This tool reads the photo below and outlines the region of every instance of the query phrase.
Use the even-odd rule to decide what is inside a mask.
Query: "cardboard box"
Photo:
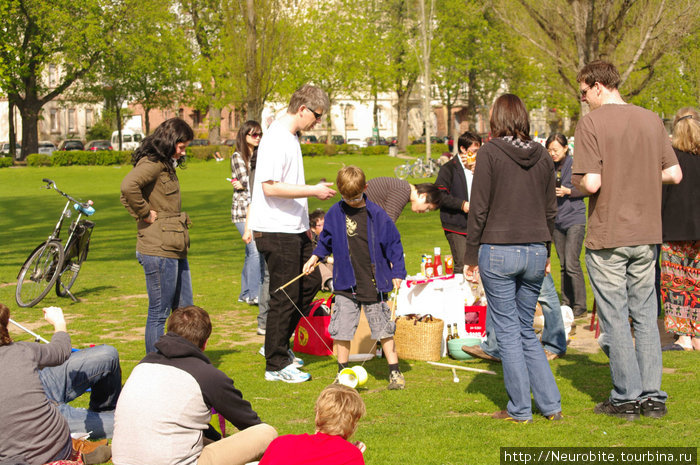
[[[359,323],[353,339],[350,346],[350,354],[349,361],[359,361],[368,360],[376,356],[376,349],[375,342],[371,337],[371,331],[363,308],[361,313]],[[337,358],[337,349],[334,345],[334,352]]]

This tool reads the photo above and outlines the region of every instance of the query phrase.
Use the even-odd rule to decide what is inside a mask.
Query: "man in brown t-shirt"
[[[609,398],[595,407],[594,412],[633,420],[642,415],[658,418],[666,414],[666,393],[660,390],[662,369],[661,349],[656,321],[657,313],[655,278],[656,244],[661,243],[661,183],[680,183],[682,174],[663,124],[657,115],[647,110],[624,102],[617,88],[622,79],[612,63],[594,61],[583,67],[577,76],[582,100],[588,103],[592,111],[580,120],[575,131],[576,148],[573,166],[574,184],[579,183],[584,192],[590,193],[588,232],[586,240],[586,262],[593,291],[596,299],[601,329],[599,344],[609,357],[613,389]],[[633,341],[628,322],[631,316],[635,337]]]

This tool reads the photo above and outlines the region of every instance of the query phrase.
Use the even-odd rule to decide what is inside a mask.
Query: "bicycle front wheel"
[[[76,228],[76,234],[67,249],[69,251],[65,257],[64,264],[56,282],[56,292],[58,296],[62,297],[66,296],[76,280],[82,264],[86,260],[88,252],[90,239],[94,223],[89,221],[85,221],[78,224]]]
[[[48,241],[37,248],[29,257],[23,265],[18,275],[16,294],[16,302],[21,307],[30,307],[35,305],[43,299],[56,282],[64,257],[64,251],[59,241]]]

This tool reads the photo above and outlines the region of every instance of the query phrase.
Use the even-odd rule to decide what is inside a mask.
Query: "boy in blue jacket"
[[[372,338],[380,341],[389,366],[389,389],[403,389],[405,385],[404,377],[400,370],[393,337],[396,325],[391,319],[391,312],[386,302],[389,292],[399,287],[406,274],[401,241],[398,230],[386,212],[376,204],[368,200],[364,192],[366,185],[365,173],[359,168],[351,165],[343,168],[338,173],[336,181],[342,200],[332,206],[326,214],[324,226],[313,254],[304,266],[304,272],[309,273],[318,261],[332,254],[334,259],[333,280],[336,297],[334,309],[329,326],[329,332],[334,341],[338,357],[338,372],[348,366],[350,346],[359,322],[361,309],[363,306],[371,331]]]

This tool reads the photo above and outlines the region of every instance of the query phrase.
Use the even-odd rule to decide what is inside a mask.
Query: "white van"
[[[141,131],[136,131],[129,129],[122,129],[122,150],[135,150],[138,146],[145,136]],[[119,142],[118,131],[113,131],[111,138],[111,144],[114,150],[119,150]]]

